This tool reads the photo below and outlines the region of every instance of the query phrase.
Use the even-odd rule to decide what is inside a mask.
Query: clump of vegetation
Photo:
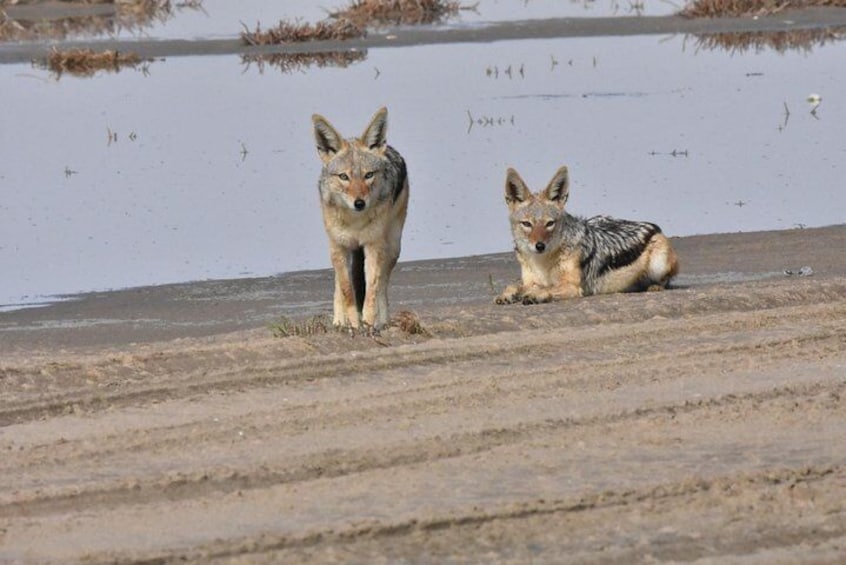
[[[438,22],[458,12],[462,8],[457,0],[353,0],[349,6],[331,13],[329,17],[314,24],[296,22],[282,21],[275,27],[263,31],[259,24],[253,32],[246,28],[241,34],[242,39],[246,44],[255,46],[324,40],[342,40],[365,37],[367,25],[412,25]]]
[[[751,50],[759,52],[769,48],[781,53],[791,50],[800,50],[809,51],[815,46],[823,45],[829,42],[842,40],[846,35],[843,31],[824,29],[803,30],[768,32],[726,33],[705,34],[697,36],[696,49],[705,49],[710,50],[721,49],[740,54]]]
[[[59,77],[66,72],[75,76],[86,77],[91,76],[101,70],[116,72],[126,67],[133,68],[149,61],[132,52],[124,53],[113,50],[107,50],[98,52],[90,49],[74,49],[62,51],[54,48],[46,58],[46,60],[35,63],[52,71]]]
[[[330,316],[323,313],[304,320],[298,321],[283,315],[275,322],[268,325],[272,336],[278,338],[283,338],[295,336],[306,337],[328,333],[334,329]],[[421,323],[416,313],[409,311],[399,311],[391,321],[391,325],[395,326],[403,332],[410,335],[419,335],[429,337],[433,335]]]
[[[242,41],[250,45],[274,45],[283,43],[328,40],[344,40],[366,36],[364,28],[360,27],[345,19],[338,19],[334,20],[323,20],[314,24],[308,23],[294,23],[287,21],[282,21],[276,26],[264,31],[258,23],[255,31],[244,30],[241,34]]]
[[[333,327],[331,320],[328,315],[323,314],[314,316],[303,321],[296,321],[284,316],[277,321],[269,325],[272,337],[281,338],[296,336],[304,337],[328,333]]]
[[[410,25],[436,23],[456,14],[461,8],[460,2],[455,0],[353,0],[350,6],[329,14],[334,18],[343,18],[363,27],[369,24],[386,25]]]
[[[113,34],[123,29],[132,30],[144,28],[158,21],[165,21],[173,15],[173,8],[170,0],[87,0],[59,2],[53,6],[60,6],[60,16],[45,18],[39,12],[26,8],[31,5],[44,4],[43,0],[20,0],[13,2],[0,0],[0,41],[16,41],[48,38],[53,39],[61,39],[77,35],[92,35]],[[178,8],[201,9],[201,0],[190,0],[178,5]]]
[[[431,333],[426,328],[422,326],[418,316],[413,312],[405,310],[397,313],[393,320],[393,324],[395,325],[403,332],[410,335],[423,335],[421,336],[431,337]]]
[[[367,50],[361,51],[338,51],[307,53],[250,53],[241,55],[242,63],[248,68],[254,63],[262,74],[266,65],[275,67],[284,73],[291,73],[297,71],[302,71],[313,66],[320,68],[327,67],[336,67],[343,68],[367,58]]]
[[[680,11],[679,15],[686,17],[722,17],[757,16],[773,14],[789,9],[826,6],[833,7],[846,7],[846,0],[693,0]]]

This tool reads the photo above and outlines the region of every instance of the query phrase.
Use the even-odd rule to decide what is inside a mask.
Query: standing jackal
[[[330,254],[335,273],[334,307],[333,323],[337,326],[359,327],[362,323],[370,329],[378,331],[388,323],[388,306],[387,289],[391,272],[400,254],[402,231],[406,217],[409,193],[406,165],[400,154],[386,143],[387,109],[380,108],[359,138],[344,139],[320,114],[312,117],[318,153],[323,165],[319,183],[323,220],[329,240]]]
[[[564,207],[569,195],[568,167],[562,166],[543,191],[533,194],[515,169],[508,169],[505,190],[516,254],[522,270],[522,282],[507,287],[495,300],[498,305],[519,302],[530,304],[595,294],[663,289],[678,272],[678,260],[668,240],[657,225],[646,222],[622,220],[606,216],[598,216],[586,219],[570,215]]]

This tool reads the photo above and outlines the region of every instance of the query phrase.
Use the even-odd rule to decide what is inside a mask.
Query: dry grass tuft
[[[733,54],[741,54],[749,51],[760,52],[770,48],[780,53],[794,50],[811,51],[813,47],[846,38],[846,30],[816,29],[818,30],[805,30],[770,32],[722,33],[697,35],[696,40],[696,49],[713,50],[719,49],[728,51]]]
[[[384,25],[408,25],[436,23],[456,14],[461,8],[460,2],[453,0],[353,0],[352,4],[341,10],[331,13],[330,17],[347,19],[360,26],[364,27],[369,24]]]
[[[416,313],[405,310],[397,313],[392,322],[403,332],[410,335],[423,335],[421,336],[431,337],[431,333],[423,327]]]
[[[54,72],[59,77],[65,73],[81,77],[93,76],[98,71],[104,70],[117,72],[124,68],[133,68],[147,62],[134,52],[124,53],[112,50],[99,52],[88,49],[76,49],[61,51],[54,48],[44,60],[33,63]]]
[[[362,28],[345,19],[319,21],[315,24],[305,23],[293,23],[286,21],[282,21],[275,27],[263,31],[258,23],[255,31],[244,30],[241,34],[242,41],[250,45],[274,45],[284,43],[329,40],[343,40],[366,36],[366,31]]]
[[[252,46],[326,40],[342,40],[365,37],[367,25],[406,25],[432,23],[440,21],[458,12],[461,7],[457,0],[354,0],[349,6],[331,13],[329,17],[314,24],[296,22],[282,21],[275,27],[264,31],[258,23],[254,32],[245,27],[240,37],[247,44]]]
[[[368,52],[364,51],[339,51],[308,53],[283,53],[245,54],[241,56],[242,63],[247,69],[254,64],[258,67],[259,72],[263,73],[266,66],[276,67],[283,73],[291,73],[299,71],[304,71],[309,68],[315,66],[319,68],[332,67],[345,68],[351,64],[365,60]]]
[[[56,12],[51,14],[48,10],[46,17],[31,6],[45,3],[39,0],[22,0],[14,2],[0,0],[0,41],[21,41],[41,39],[64,39],[72,36],[113,34],[123,30],[139,30],[158,22],[166,21],[174,14],[173,7],[170,0],[84,0],[49,3]],[[201,3],[186,3],[178,8],[198,9],[201,7]]]
[[[684,17],[724,17],[757,16],[774,14],[787,9],[797,9],[811,7],[846,7],[846,0],[694,0],[685,6],[678,14]]]
[[[332,322],[329,316],[320,314],[299,322],[284,316],[280,318],[277,322],[270,324],[269,328],[273,337],[282,338],[296,336],[304,337],[328,333],[333,327]]]

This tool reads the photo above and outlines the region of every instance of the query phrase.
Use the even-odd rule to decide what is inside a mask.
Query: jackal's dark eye
[[[374,177],[375,173],[374,171],[369,171],[364,174],[364,179],[370,179]]]
[[[555,224],[556,222],[553,220],[549,220],[551,221],[547,221],[545,225],[547,229],[548,228],[552,228]]]
[[[342,181],[346,181],[350,180],[350,177],[345,173],[341,173],[337,175]]]
[[[531,228],[532,226],[531,222],[527,221],[520,221],[521,225],[526,228]]]

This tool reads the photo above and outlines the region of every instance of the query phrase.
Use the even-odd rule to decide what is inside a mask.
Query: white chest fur
[[[389,202],[361,212],[337,206],[325,206],[323,210],[326,229],[329,236],[338,243],[349,248],[353,248],[361,246],[385,237],[386,227],[392,214]]]
[[[554,286],[557,282],[559,275],[558,258],[558,254],[554,253],[545,253],[541,254],[533,253],[521,256],[522,276],[524,285],[536,285],[544,287]]]

